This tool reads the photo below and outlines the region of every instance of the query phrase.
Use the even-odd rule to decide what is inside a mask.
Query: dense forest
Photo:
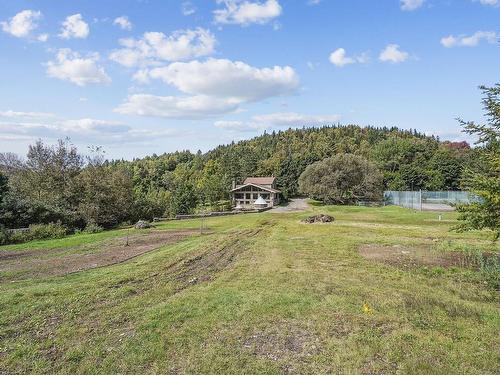
[[[352,154],[362,156],[375,164],[383,174],[385,188],[392,190],[418,189],[435,190],[460,189],[460,180],[465,166],[473,159],[474,150],[465,142],[444,142],[417,132],[390,128],[361,127],[350,125],[295,129],[264,134],[252,139],[220,146],[206,153],[183,151],[151,156],[131,161],[119,160],[107,160],[101,148],[91,148],[85,157],[67,140],[59,141],[57,145],[47,145],[40,141],[31,146],[25,159],[9,153],[0,154],[0,224],[8,228],[26,227],[31,224],[58,222],[69,228],[83,228],[91,226],[112,227],[127,221],[194,212],[202,207],[215,210],[227,208],[231,181],[241,182],[246,176],[275,175],[285,198],[298,195],[298,178],[308,165],[338,154]]]

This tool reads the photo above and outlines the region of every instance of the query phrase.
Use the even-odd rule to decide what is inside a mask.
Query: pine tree
[[[486,114],[487,124],[479,124],[458,119],[465,132],[478,137],[478,158],[474,164],[466,170],[466,176],[463,182],[465,187],[479,197],[479,201],[457,207],[460,214],[459,219],[464,221],[455,228],[460,231],[469,230],[480,230],[485,229],[493,231],[494,241],[500,237],[500,85],[498,84],[494,87],[480,87],[486,97],[482,100]]]

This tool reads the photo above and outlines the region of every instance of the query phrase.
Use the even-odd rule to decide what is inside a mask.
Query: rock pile
[[[335,220],[332,216],[324,214],[318,214],[320,215],[316,215],[308,217],[302,220],[302,222],[310,224],[317,223],[330,223],[334,221]]]
[[[148,221],[140,220],[135,224],[135,229],[144,229],[151,228],[151,224]]]

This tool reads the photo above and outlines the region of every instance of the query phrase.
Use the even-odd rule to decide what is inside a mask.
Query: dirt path
[[[286,206],[282,206],[274,208],[269,212],[276,213],[282,213],[297,212],[304,211],[310,208],[307,202],[307,199],[301,198],[294,198],[296,199],[291,199],[289,203]]]
[[[0,251],[0,282],[30,278],[34,277],[55,276],[63,275],[122,262],[168,244],[172,244],[198,232],[193,230],[160,231],[156,230],[130,236],[129,241],[129,246],[125,246],[127,238],[121,237],[92,244],[88,248],[62,249],[47,249],[12,251]]]

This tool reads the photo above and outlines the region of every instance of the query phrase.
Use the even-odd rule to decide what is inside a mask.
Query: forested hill
[[[464,142],[457,143],[443,142],[414,131],[405,131],[394,128],[381,128],[350,126],[294,129],[264,134],[252,139],[218,147],[204,154],[185,151],[155,155],[131,161],[105,161],[99,150],[91,157],[84,158],[68,141],[61,141],[55,146],[44,144],[40,141],[31,146],[25,161],[0,152],[0,222],[7,227],[21,227],[34,223],[61,222],[69,227],[84,227],[91,223],[109,228],[121,222],[192,212],[202,204],[209,205],[214,209],[227,209],[227,202],[232,181],[240,182],[247,176],[276,176],[278,185],[286,198],[298,194],[298,178],[307,166],[314,162],[339,153],[354,153],[373,161],[383,173],[385,188],[394,190],[417,189],[439,190],[459,188],[462,171],[475,151]]]
[[[220,146],[204,154],[193,155],[187,152],[168,154],[132,161],[133,170],[145,179],[143,189],[149,189],[149,177],[156,179],[166,171],[171,172],[174,180],[192,181],[199,185],[213,184],[213,191],[227,192],[232,180],[241,181],[248,176],[276,176],[278,184],[286,196],[296,195],[298,178],[307,165],[339,153],[352,153],[361,155],[375,162],[384,173],[386,188],[395,190],[414,189],[440,190],[459,189],[461,173],[465,162],[472,151],[466,142],[455,143],[441,142],[434,137],[429,137],[415,131],[409,131],[391,128],[362,127],[351,125],[315,128],[290,129],[285,131],[266,133],[252,139]]]

